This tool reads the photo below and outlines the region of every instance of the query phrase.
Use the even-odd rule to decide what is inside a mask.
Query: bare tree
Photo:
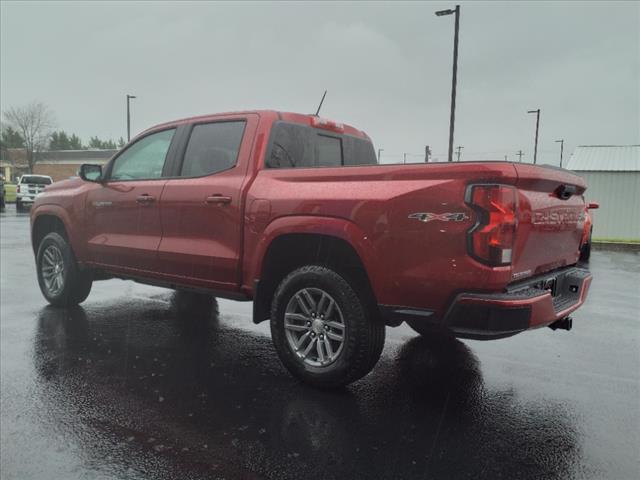
[[[46,148],[51,131],[55,124],[54,115],[47,105],[41,102],[34,102],[22,107],[12,107],[2,113],[7,123],[20,133],[24,141],[24,147],[29,170],[32,174],[34,166],[37,161],[38,153]]]

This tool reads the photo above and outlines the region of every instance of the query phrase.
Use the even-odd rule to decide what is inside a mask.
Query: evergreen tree
[[[52,150],[79,150],[83,148],[82,143],[80,139],[77,135],[73,134],[70,137],[65,131],[56,131],[51,134],[50,138],[49,149]]]
[[[0,148],[4,149],[11,148],[24,148],[24,140],[18,131],[14,130],[11,126],[5,126],[3,125],[1,129],[0,138]]]
[[[88,148],[95,149],[112,149],[114,150],[118,148],[116,144],[112,139],[106,140],[101,140],[99,137],[95,136],[89,140]]]
[[[83,149],[83,146],[81,141],[79,137],[74,134],[72,134],[69,138],[69,145],[70,149],[75,150],[79,150]]]
[[[67,135],[64,131],[55,131],[50,135],[49,150],[67,150],[69,146],[69,139]]]

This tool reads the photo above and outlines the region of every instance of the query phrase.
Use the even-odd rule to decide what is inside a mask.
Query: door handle
[[[208,204],[227,204],[231,203],[231,197],[218,194],[206,197],[205,202]]]
[[[136,200],[137,203],[143,204],[147,204],[151,203],[155,201],[155,197],[152,196],[148,194],[143,194],[139,196],[138,196]]]

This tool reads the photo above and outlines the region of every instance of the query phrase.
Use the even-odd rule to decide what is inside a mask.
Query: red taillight
[[[469,233],[469,248],[472,255],[483,262],[493,265],[506,265],[511,264],[517,224],[517,202],[516,191],[514,187],[502,185],[476,185],[469,187],[470,191],[467,196],[467,201],[478,214],[478,221]]]

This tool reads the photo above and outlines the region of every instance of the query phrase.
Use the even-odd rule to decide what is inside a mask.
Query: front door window
[[[147,136],[139,140],[131,146],[115,159],[109,180],[131,180],[156,179],[161,177],[167,153],[176,129],[171,129],[155,133]]]

